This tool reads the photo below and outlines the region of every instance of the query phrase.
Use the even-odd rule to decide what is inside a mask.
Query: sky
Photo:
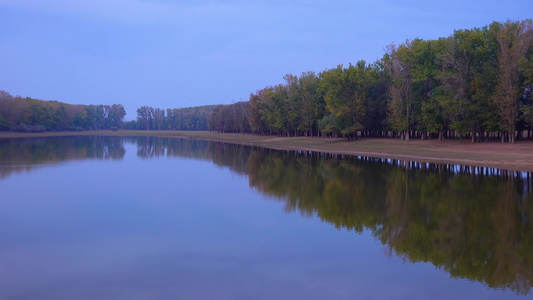
[[[319,72],[362,60],[372,63],[383,57],[385,47],[392,43],[399,44],[410,38],[433,39],[450,36],[454,30],[482,27],[494,21],[519,21],[532,17],[531,0],[484,1],[474,0],[427,1],[417,0],[333,0],[327,1],[305,0],[228,0],[171,1],[166,0],[0,0],[0,89],[19,96],[77,104],[123,104],[126,110],[126,120],[136,119],[136,109],[144,105],[166,109],[247,101],[250,94],[265,87],[282,83],[285,74],[299,75],[307,71]]]

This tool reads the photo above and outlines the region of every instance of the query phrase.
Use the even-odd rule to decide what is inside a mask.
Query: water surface
[[[531,174],[472,167],[430,164],[291,151],[279,151],[184,139],[101,137],[58,138],[0,140],[0,299],[379,299],[472,299],[528,299],[533,279],[533,243]]]

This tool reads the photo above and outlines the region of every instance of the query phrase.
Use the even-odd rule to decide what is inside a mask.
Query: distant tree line
[[[121,104],[105,105],[76,105],[68,104],[56,101],[44,101],[27,97],[13,96],[7,92],[0,90],[0,131],[38,132],[45,131],[63,131],[68,130],[73,131],[86,130],[113,129],[111,130],[122,128],[123,120],[126,113],[124,108]]]
[[[199,131],[204,131],[208,130],[208,120],[210,116],[220,105],[208,105],[204,106],[183,108],[165,109],[155,108],[147,106],[143,106],[137,109],[137,119],[124,123],[124,129],[143,130],[176,130]]]
[[[449,37],[436,40],[411,39],[399,45],[390,44],[382,59],[371,64],[361,61],[347,67],[342,65],[319,73],[307,72],[298,77],[290,74],[284,77],[285,83],[264,88],[250,95],[249,101],[218,107],[210,116],[209,129],[220,132],[234,132],[296,136],[342,136],[348,139],[355,139],[361,136],[394,136],[407,140],[414,137],[422,138],[469,137],[474,142],[492,138],[498,138],[512,143],[527,130],[527,138],[531,138],[533,115],[531,104],[531,94],[533,83],[533,22],[529,19],[524,21],[494,22],[488,26],[466,30],[457,30]]]

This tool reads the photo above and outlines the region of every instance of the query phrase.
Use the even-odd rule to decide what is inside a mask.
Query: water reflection
[[[490,168],[423,163],[373,158],[334,155],[304,151],[279,151],[227,144],[184,139],[170,139],[150,137],[130,138],[104,137],[64,138],[0,141],[1,179],[6,177],[17,168],[33,168],[39,165],[79,159],[120,159],[125,155],[124,143],[136,143],[138,157],[145,159],[160,157],[175,157],[206,160],[248,177],[250,186],[282,202],[286,211],[316,217],[339,228],[344,228],[358,232],[368,230],[385,245],[387,254],[401,257],[405,262],[429,262],[453,276],[481,282],[492,288],[513,290],[518,293],[529,294],[533,281],[533,227],[530,220],[533,216],[531,173],[507,171]],[[10,169],[5,162],[15,162]]]
[[[400,256],[407,262],[429,262],[453,276],[482,282],[491,288],[511,289],[519,293],[528,294],[533,283],[533,227],[530,221],[533,216],[533,202],[531,173],[479,167],[422,163],[387,159],[333,155],[303,151],[281,151],[196,141],[161,139],[138,141],[138,153],[150,153],[154,156],[161,155],[210,159],[217,165],[226,166],[235,172],[249,176],[250,186],[266,194],[274,196],[284,202],[286,211],[297,211],[307,216],[315,216],[338,227],[358,231],[369,230],[385,245],[387,254]],[[143,150],[152,147],[157,149],[148,151]]]
[[[92,159],[105,159],[120,160],[125,156],[124,139],[120,137],[97,136],[93,137],[65,137],[43,138],[19,139],[0,139],[0,179],[6,178],[15,173],[26,172],[48,165],[54,165],[66,161]]]

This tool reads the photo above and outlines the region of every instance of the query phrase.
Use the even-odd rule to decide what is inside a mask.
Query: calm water
[[[432,165],[353,157],[331,156],[315,153],[278,151],[183,139],[99,137],[0,140],[0,299],[473,299],[525,299],[533,297],[533,202],[531,174],[445,165]]]

